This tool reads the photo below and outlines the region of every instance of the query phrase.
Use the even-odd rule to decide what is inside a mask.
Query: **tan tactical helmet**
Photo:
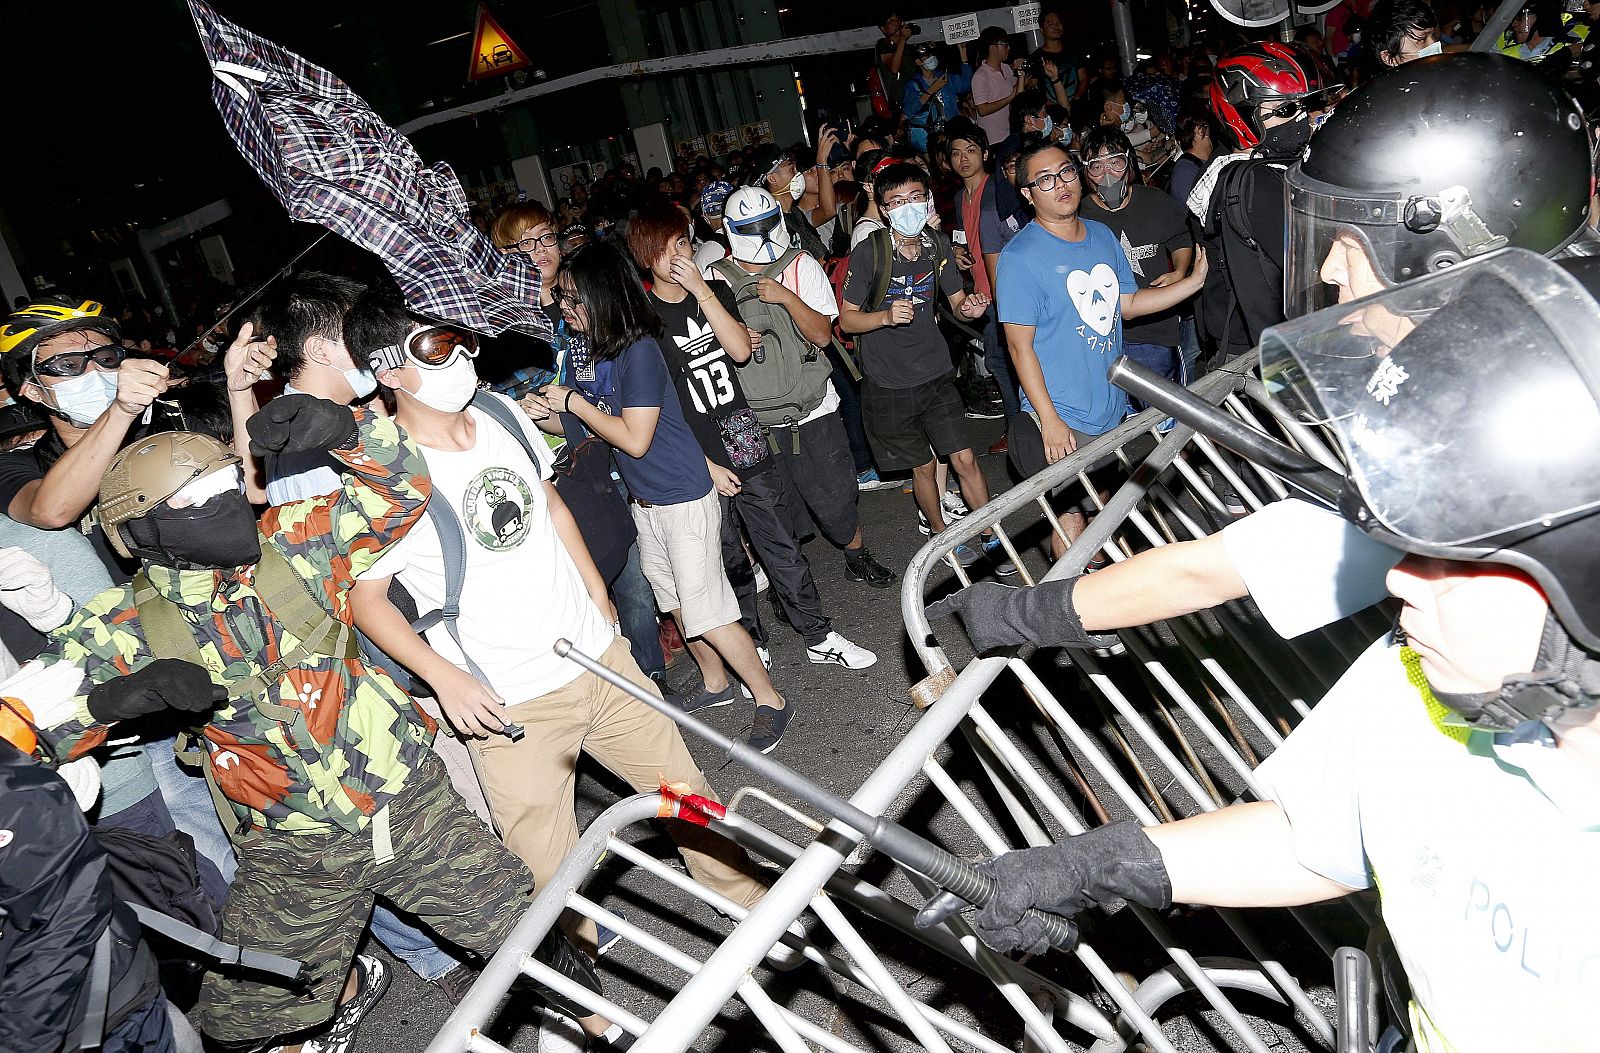
[[[125,448],[116,456],[102,478],[97,507],[99,519],[114,549],[122,556],[132,558],[119,529],[123,523],[140,518],[192,481],[215,470],[242,463],[239,456],[215,439],[199,434],[184,432],[165,432],[146,437]]]

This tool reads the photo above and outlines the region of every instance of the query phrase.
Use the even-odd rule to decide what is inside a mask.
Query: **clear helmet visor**
[[[1285,251],[1284,302],[1286,319],[1295,319],[1330,306],[1372,295],[1394,284],[1396,240],[1408,234],[1400,224],[1403,200],[1400,194],[1357,196],[1305,176],[1296,164],[1287,177],[1289,201],[1287,241]]]
[[[1600,446],[1600,357],[1584,350],[1600,335],[1600,308],[1569,273],[1537,254],[1515,248],[1483,256],[1435,274],[1287,322],[1263,333],[1260,366],[1268,390],[1302,420],[1330,425],[1345,453],[1350,479],[1373,527],[1407,550],[1439,555],[1471,555],[1527,528],[1550,524],[1600,507],[1600,473],[1593,469]]]

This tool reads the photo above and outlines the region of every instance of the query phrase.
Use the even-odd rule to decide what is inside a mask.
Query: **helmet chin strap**
[[[1467,693],[1432,691],[1439,701],[1457,713],[1473,728],[1492,732],[1511,731],[1528,722],[1549,723],[1567,711],[1593,709],[1600,701],[1600,660],[1586,652],[1575,643],[1552,612],[1547,612],[1534,672],[1506,677],[1498,692]]]

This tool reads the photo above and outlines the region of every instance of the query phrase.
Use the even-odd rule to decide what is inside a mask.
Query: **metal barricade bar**
[[[1144,823],[1213,810],[1253,790],[1253,768],[1304,715],[1335,659],[1345,659],[1358,634],[1345,626],[1301,641],[1255,640],[1260,630],[1248,604],[1173,620],[1148,638],[1143,631],[1123,633],[1126,657],[1082,657],[1082,698],[1062,696],[1021,658],[976,658],[956,673],[949,650],[928,625],[923,609],[932,568],[943,563],[962,588],[970,577],[951,557],[955,547],[993,529],[1026,583],[1080,572],[1096,552],[1118,561],[1143,549],[1206,535],[1227,512],[1207,478],[1233,486],[1250,508],[1289,492],[1271,473],[1210,446],[1182,424],[1160,434],[1153,411],[1094,441],[934,537],[914,558],[905,578],[901,606],[911,641],[930,676],[913,689],[922,715],[848,801],[871,816],[885,816],[920,775],[989,853],[1012,847],[1001,830],[1009,821],[1026,844],[1040,844],[1125,815]],[[843,908],[893,927],[939,955],[916,966],[943,961],[984,978],[1037,1050],[1119,1052],[1137,1040],[1150,1050],[1175,1050],[1158,1017],[1179,994],[1198,993],[1233,1042],[1262,1053],[1268,1046],[1227,992],[1243,992],[1289,1006],[1312,1043],[1331,1044],[1332,1027],[1291,971],[1234,911],[1219,914],[1249,957],[1197,953],[1180,943],[1167,918],[1141,907],[1122,911],[1072,953],[1093,989],[1078,993],[980,945],[960,916],[935,932],[914,929],[915,906],[845,869],[846,861],[873,851],[838,821],[824,824],[772,794],[751,787],[710,828],[784,868],[764,898],[746,911],[621,838],[622,830],[657,817],[657,797],[648,794],[613,805],[590,826],[429,1048],[429,1053],[501,1048],[480,1030],[519,975],[535,976],[636,1034],[638,1053],[676,1053],[690,1047],[732,999],[739,999],[780,1049],[846,1053],[859,1047],[774,1002],[751,972],[780,940],[870,997],[871,1012],[891,1015],[918,1048],[1003,1050],[987,1017],[980,1028],[914,999]],[[528,956],[566,908],[590,916],[687,978],[651,1020],[564,981]],[[605,852],[735,920],[734,928],[703,960],[651,930],[646,919],[624,919],[581,890]],[[1191,390],[1270,434],[1279,434],[1326,468],[1329,451],[1314,432],[1259,407],[1266,394],[1236,366],[1204,377]],[[1048,537],[1066,537],[1050,497],[1062,485],[1101,510],[1042,576],[1027,566],[1022,519],[1042,511]],[[1170,961],[1131,989],[1119,973],[1125,924],[1135,921]],[[1032,756],[1007,725],[1018,700],[1029,700],[1045,722],[1045,739]],[[810,843],[796,845],[737,808],[745,800],[762,802],[804,831]],[[1101,502],[1087,472],[1104,458],[1122,463],[1128,480]],[[808,910],[843,951],[837,955],[786,931]],[[977,792],[963,785],[939,757],[946,749],[976,759]],[[1330,944],[1309,916],[1296,914],[1319,948]],[[910,873],[913,888],[931,895],[927,881]]]
[[[1081,832],[1084,822],[1053,785],[1074,789],[1102,821],[1129,815],[1144,824],[1221,807],[1239,793],[1255,794],[1253,766],[1276,747],[1313,700],[1372,637],[1370,619],[1322,630],[1298,641],[1279,641],[1238,605],[1161,623],[1154,646],[1142,630],[1122,632],[1127,659],[1074,653],[1073,660],[1101,708],[1103,725],[1086,729],[1022,659],[1010,661],[1019,685],[1063,743],[1065,768],[1047,761],[1049,780],[1014,744],[984,701],[972,707],[966,736],[989,783],[982,791],[1032,844],[1047,843],[1046,817],[1067,834]],[[1097,552],[1119,561],[1133,552],[1210,534],[1203,519],[1228,520],[1225,503],[1199,471],[1202,466],[1234,491],[1251,511],[1295,491],[1269,469],[1226,453],[1182,425],[1155,433],[1163,415],[1152,409],[991,501],[930,541],[912,562],[903,581],[902,610],[912,642],[928,673],[930,693],[949,675],[951,654],[924,616],[932,568],[949,552],[989,529],[1007,538],[1007,551],[1030,586],[1034,579],[1010,544],[1027,509],[1039,508],[1050,536],[1062,534],[1050,496],[1064,486],[1071,498],[1082,492],[1101,511],[1043,577],[1048,580],[1079,574]],[[1234,911],[1218,912],[1253,958],[1250,981],[1217,983],[1198,959],[1173,943],[1158,919],[1134,912],[1175,960],[1153,978],[1150,991],[1168,994],[1140,1004],[1152,1011],[1181,990],[1198,990],[1244,1045],[1256,1048],[1256,1037],[1217,988],[1224,985],[1260,993],[1291,1006],[1320,1043],[1332,1045],[1333,1028],[1306,992]],[[1326,469],[1338,469],[1338,461],[1316,432],[1273,407],[1248,358],[1199,380],[1192,392],[1238,417],[1251,429],[1283,439]],[[978,806],[932,758],[924,773],[967,825],[981,830],[987,825]],[[1111,456],[1120,461],[1128,479],[1102,502],[1085,476],[1086,468]],[[1323,952],[1334,945],[1308,913],[1292,913]],[[1142,458],[1128,456],[1130,443],[1147,443],[1154,437],[1154,449]],[[1085,779],[1091,773],[1116,806],[1116,816]],[[1009,849],[991,830],[982,840],[989,851]],[[1214,620],[1231,646],[1222,649],[1206,620]],[[1130,664],[1139,690],[1117,682]],[[1242,672],[1273,701],[1244,690]],[[1161,633],[1177,642],[1177,666],[1167,656],[1171,649]],[[1224,790],[1214,782],[1224,774],[1231,784]]]

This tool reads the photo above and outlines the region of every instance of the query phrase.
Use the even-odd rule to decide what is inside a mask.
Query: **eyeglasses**
[[[567,305],[574,308],[584,306],[585,300],[575,292],[559,288],[554,291],[553,297],[558,306]]]
[[[887,199],[884,203],[886,208],[892,209],[907,204],[919,204],[928,202],[928,195],[922,191]]]
[[[37,375],[61,378],[81,377],[86,371],[91,360],[107,371],[116,370],[126,357],[126,350],[119,344],[106,344],[78,351],[60,353],[36,365],[34,370]]]
[[[1058,184],[1071,184],[1079,182],[1079,175],[1075,166],[1070,165],[1056,172],[1050,172],[1042,173],[1029,183],[1021,184],[1025,187],[1037,189],[1047,193],[1054,190]]]
[[[548,249],[554,248],[559,244],[560,236],[553,231],[537,237],[528,235],[513,243],[502,247],[502,251],[519,251],[525,253],[531,253],[537,246]]]
[[[441,369],[450,365],[459,353],[474,360],[479,354],[479,340],[476,333],[459,326],[442,324],[419,329],[408,337],[403,346],[393,345],[373,351],[369,357],[370,368],[376,373],[386,369],[400,369],[411,363],[429,369]]]
[[[1089,161],[1086,166],[1091,174],[1097,175],[1105,171],[1125,172],[1129,164],[1129,156],[1125,153],[1099,156]]]

